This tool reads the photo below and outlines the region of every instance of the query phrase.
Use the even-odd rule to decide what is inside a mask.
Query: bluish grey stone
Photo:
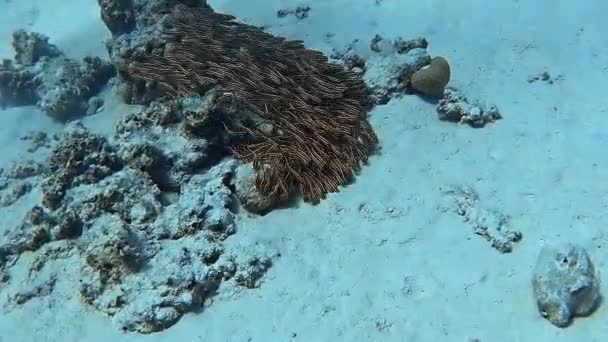
[[[533,283],[534,293],[538,309],[541,315],[558,327],[567,327],[576,316],[588,316],[599,306],[601,299],[599,281],[596,275],[594,267],[587,253],[583,247],[572,244],[566,244],[559,246],[544,246],[538,258],[534,274]]]

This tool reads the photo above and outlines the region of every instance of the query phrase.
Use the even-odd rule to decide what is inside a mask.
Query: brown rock
[[[419,70],[412,75],[411,84],[412,88],[419,92],[429,96],[440,97],[443,95],[444,90],[450,79],[451,72],[448,61],[442,57],[438,56],[433,58],[428,66]]]

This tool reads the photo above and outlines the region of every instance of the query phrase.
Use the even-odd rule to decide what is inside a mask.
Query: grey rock
[[[92,96],[88,101],[86,112],[87,115],[91,115],[95,114],[99,112],[104,109],[103,108],[104,102],[102,98],[96,96]]]
[[[281,256],[272,246],[232,236],[238,233],[235,209],[234,179],[238,162],[223,157],[225,140],[214,102],[203,96],[153,103],[139,112],[125,117],[118,125],[113,138],[94,134],[81,124],[73,123],[48,147],[46,162],[17,164],[0,172],[0,193],[11,191],[13,184],[28,182],[40,200],[0,238],[0,282],[11,296],[0,296],[0,306],[9,300],[11,310],[32,299],[53,294],[67,286],[65,294],[77,296],[92,308],[108,315],[117,326],[126,331],[148,333],[168,328],[188,312],[199,312],[209,305],[217,292],[234,293],[259,287],[275,258]],[[17,260],[28,272],[15,272]],[[1,210],[15,210],[15,203]]]
[[[4,59],[0,65],[0,108],[4,108],[14,106],[32,105],[36,103],[37,99],[37,95],[36,90],[40,83],[35,78],[36,74],[24,67],[16,65],[10,60]]]
[[[421,48],[415,48],[403,54],[394,54],[371,60],[365,75],[365,80],[370,86],[373,99],[390,98],[406,93],[409,90],[411,77],[414,73],[430,63],[430,57],[426,50]],[[378,100],[381,105],[384,101]]]
[[[165,39],[162,34],[163,18],[175,5],[182,4],[191,7],[199,7],[206,6],[206,0],[162,0],[148,1],[138,0],[134,1],[122,0],[97,0],[101,8],[102,19],[112,34],[112,38],[108,40],[106,44],[110,58],[118,70],[116,85],[118,93],[127,103],[136,104],[148,104],[159,97],[158,87],[152,82],[147,82],[132,79],[129,75],[130,62],[138,59],[150,53],[163,53],[165,46]]]
[[[97,0],[100,7],[100,12],[102,20],[113,35],[127,33],[134,29],[135,25],[133,5],[133,0]]]
[[[32,65],[39,61],[43,57],[47,57],[51,58],[60,56],[62,53],[57,47],[49,42],[49,37],[39,33],[32,32],[28,32],[24,30],[18,30],[12,33],[12,45],[15,52],[15,62],[22,65]]]
[[[408,40],[398,37],[394,39],[386,39],[379,35],[375,35],[368,46],[356,39],[343,50],[333,50],[331,58],[342,64],[348,69],[356,73],[362,74],[369,89],[370,103],[374,105],[380,105],[388,103],[391,99],[411,92],[410,80],[413,74],[430,63],[431,58],[427,51],[428,43],[424,37]]]
[[[571,244],[566,244],[559,246],[544,246],[538,258],[532,284],[539,313],[557,327],[567,327],[576,316],[589,316],[599,306],[601,299],[599,280],[596,275],[593,264],[584,248],[580,246]]]
[[[39,85],[36,91],[38,95],[37,105],[50,117],[61,122],[69,121],[84,115],[89,107],[89,99],[100,92],[103,87],[114,74],[114,69],[111,64],[97,57],[85,57],[80,62],[64,57],[56,57],[58,58],[40,60],[35,67],[38,71],[35,79]]]
[[[468,99],[462,94],[453,88],[449,88],[445,90],[443,99],[439,101],[436,109],[440,120],[456,122],[466,124],[476,128],[484,127],[488,123],[492,123],[502,118],[501,114],[496,106],[486,107],[480,104],[470,103]]]
[[[119,148],[120,154],[128,166],[146,172],[162,189],[178,189],[181,184],[188,181],[191,175],[211,166],[220,160],[221,154],[217,152],[223,148],[223,144],[218,136],[222,130],[202,120],[209,105],[206,101],[184,98],[171,101],[151,103],[148,107],[139,112],[127,115],[117,126],[114,139],[119,142]]]
[[[258,191],[255,186],[256,172],[251,164],[244,164],[237,167],[234,179],[234,183],[235,193],[238,198],[241,205],[244,208],[248,211],[255,214],[265,214],[272,210],[277,204],[275,200],[271,197],[263,194]]]
[[[277,251],[262,244],[253,244],[241,244],[233,247],[228,258],[230,260],[228,264],[234,267],[227,267],[233,271],[233,278],[236,284],[248,288],[258,288],[261,284],[262,278],[273,264],[273,259],[278,257]]]
[[[74,125],[65,135],[63,139],[54,146],[50,154],[47,167],[49,168],[48,177],[43,180],[42,187],[43,205],[49,208],[56,209],[61,203],[68,188],[82,184],[93,184],[121,169],[122,169],[122,162],[106,138],[91,133],[85,128],[79,125]]]
[[[502,253],[508,253],[512,252],[514,245],[523,238],[523,234],[519,230],[511,229],[509,216],[496,209],[486,207],[482,205],[479,195],[473,188],[466,186],[451,186],[444,190],[444,194],[448,196],[452,202],[451,208],[455,213],[463,218],[463,221],[471,225],[475,234],[483,237],[490,243],[492,247]]]
[[[0,66],[0,107],[31,105],[36,105],[50,117],[61,122],[69,121],[84,115],[89,105],[88,101],[102,89],[110,78],[116,73],[112,64],[97,57],[86,57],[79,61],[66,57],[58,48],[48,42],[48,37],[38,33],[31,33],[21,30],[13,32],[13,45],[15,52],[14,60],[3,60]]]

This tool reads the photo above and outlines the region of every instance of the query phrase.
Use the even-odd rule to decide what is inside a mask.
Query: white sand
[[[578,319],[567,329],[556,328],[538,315],[531,290],[532,270],[542,244],[572,240],[585,246],[601,275],[608,273],[606,259],[608,188],[607,129],[608,47],[605,43],[605,19],[608,3],[601,0],[578,2],[461,0],[389,1],[374,7],[374,1],[310,1],[310,17],[299,22],[292,17],[276,19],[276,10],[298,4],[293,1],[210,1],[217,10],[226,11],[252,23],[272,25],[271,32],[306,41],[307,46],[321,49],[342,48],[356,37],[367,43],[374,34],[409,39],[424,35],[430,42],[429,53],[447,56],[452,66],[452,84],[471,98],[498,105],[505,118],[480,130],[439,121],[433,105],[411,95],[376,108],[370,117],[382,143],[382,154],[374,157],[354,183],[316,206],[279,210],[264,217],[243,217],[232,243],[240,239],[263,240],[277,247],[283,255],[269,272],[262,287],[232,298],[220,297],[202,314],[188,314],[170,329],[154,335],[124,335],[102,314],[81,306],[78,296],[66,288],[51,298],[34,299],[16,311],[0,313],[0,341],[163,341],[474,341],[606,341],[608,334],[605,305],[589,318]],[[0,4],[0,56],[11,57],[9,32],[20,27],[48,34],[56,45],[73,56],[92,54],[106,56],[102,40],[109,35],[98,17],[97,1],[57,0],[15,0]],[[482,205],[511,216],[511,225],[525,236],[510,254],[500,254],[454,214],[441,208],[447,201],[440,188],[452,185],[471,186],[480,194]],[[3,166],[23,152],[19,136],[29,129],[58,129],[33,107],[1,111],[0,146]],[[119,103],[88,119],[109,128],[125,111]],[[551,85],[540,82],[529,84],[526,79],[543,71],[565,78]],[[326,32],[336,33],[330,43],[323,37]]]

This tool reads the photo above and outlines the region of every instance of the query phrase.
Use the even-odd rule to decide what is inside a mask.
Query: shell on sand
[[[444,57],[437,56],[432,59],[429,65],[419,70],[412,75],[411,82],[412,88],[421,93],[432,96],[442,96],[444,90],[450,79],[451,72],[448,61]]]

